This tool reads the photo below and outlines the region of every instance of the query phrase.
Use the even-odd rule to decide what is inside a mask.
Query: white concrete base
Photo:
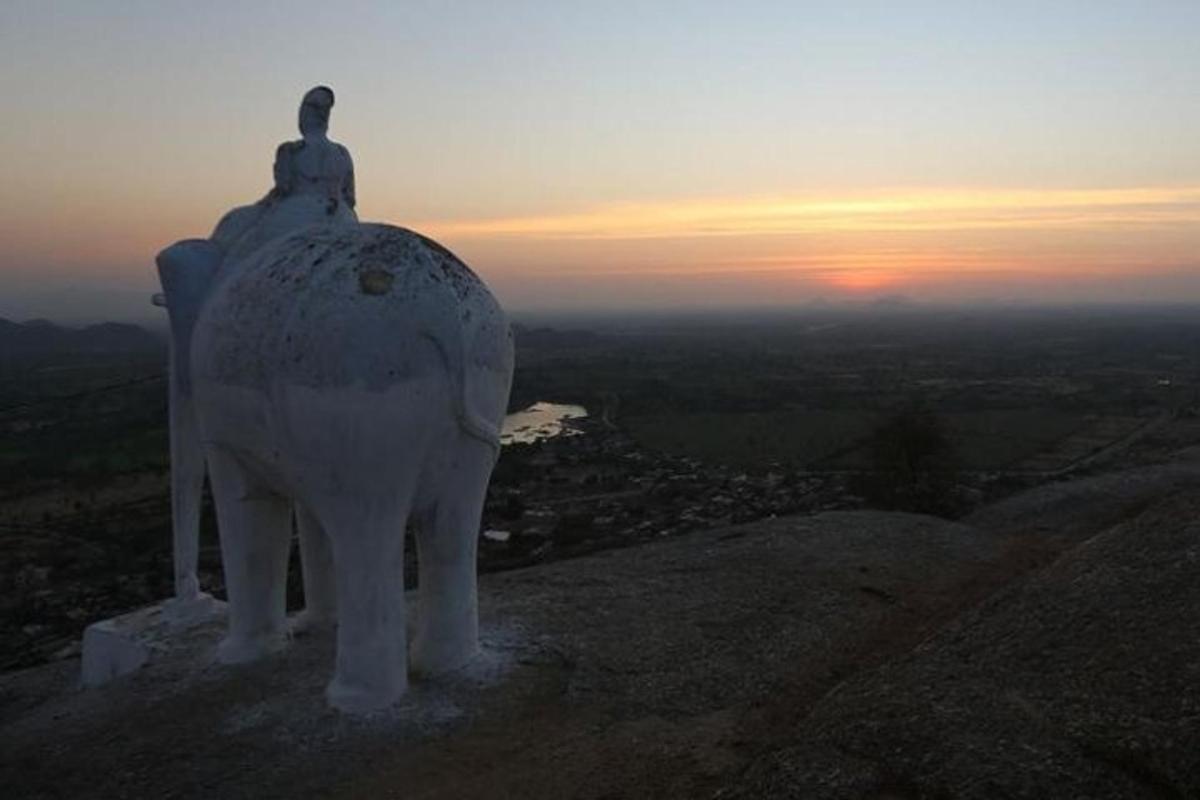
[[[174,598],[120,616],[94,623],[86,628],[83,636],[81,674],[82,684],[86,687],[98,686],[139,669],[156,655],[169,649],[173,637],[192,627],[225,617],[227,604],[204,593],[188,600]]]

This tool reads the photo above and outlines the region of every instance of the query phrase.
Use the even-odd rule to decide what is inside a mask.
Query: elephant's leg
[[[316,627],[331,626],[336,622],[336,586],[332,551],[330,541],[317,517],[302,504],[296,504],[295,510],[299,539],[304,592],[305,608],[292,623],[293,633],[302,633]]]
[[[354,713],[365,713],[385,707],[401,696],[407,688],[407,665],[403,563],[404,536],[409,506],[407,497],[374,500],[355,496],[327,498],[315,502],[314,509],[322,522],[332,544],[336,579],[336,601],[338,614],[336,672],[326,691],[330,703],[338,709]]]
[[[476,440],[462,435],[437,492],[434,506],[417,530],[419,590],[419,610],[411,663],[414,670],[426,675],[434,675],[461,667],[478,653],[478,611],[476,581],[476,562],[480,519],[494,460],[493,449]]]
[[[226,588],[229,602],[229,631],[218,651],[218,658],[227,664],[248,661],[282,648],[287,642],[286,613],[286,573],[291,534],[290,505],[286,499],[267,488],[231,454],[215,446],[209,450],[209,474],[216,506]]]

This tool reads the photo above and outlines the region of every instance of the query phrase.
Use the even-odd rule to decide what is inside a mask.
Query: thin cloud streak
[[[810,276],[857,273],[865,270],[888,270],[910,276],[920,272],[943,277],[952,272],[976,275],[1046,275],[1051,273],[1066,277],[1073,274],[1102,275],[1125,275],[1141,270],[1157,271],[1165,268],[1161,260],[1121,257],[1069,257],[1055,258],[1039,255],[1036,262],[1014,256],[978,256],[950,253],[909,253],[887,254],[855,252],[683,265],[674,264],[650,265],[633,268],[585,268],[573,270],[571,274],[579,276],[666,275],[689,275],[693,276],[739,274],[803,273]],[[1200,269],[1200,261],[1190,266],[1179,263],[1177,269]]]
[[[660,239],[723,236],[758,236],[837,233],[949,232],[979,230],[1035,230],[1158,229],[1200,224],[1200,187],[1083,190],[930,190],[879,192],[846,197],[738,198],[719,200],[690,200],[608,206],[582,212],[492,219],[424,221],[417,226],[437,236],[536,239]]]

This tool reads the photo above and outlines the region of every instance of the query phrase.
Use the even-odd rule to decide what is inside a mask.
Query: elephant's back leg
[[[218,651],[218,658],[227,664],[248,661],[282,648],[286,643],[286,574],[291,535],[291,512],[288,500],[263,483],[236,455],[225,448],[215,446],[208,449],[209,472],[216,508],[226,587],[229,603],[229,631]]]
[[[330,626],[336,622],[336,585],[331,542],[319,520],[303,501],[295,505],[295,516],[300,548],[301,564],[303,580],[304,610],[292,623],[292,633],[301,634],[315,628]]]
[[[478,652],[478,611],[476,581],[476,563],[480,520],[495,457],[492,447],[471,436],[459,434],[456,441],[438,461],[430,494],[431,502],[416,528],[418,554],[419,606],[416,635],[411,660],[414,670],[427,675],[450,671],[463,665]]]
[[[403,564],[404,537],[412,495],[412,485],[398,485],[394,492],[365,494],[333,493],[309,497],[307,502],[327,535],[332,552],[336,588],[337,644],[335,674],[326,691],[329,702],[338,709],[353,713],[366,713],[386,707],[400,697],[407,689],[407,646]]]

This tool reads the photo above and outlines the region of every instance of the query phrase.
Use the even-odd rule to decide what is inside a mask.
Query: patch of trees
[[[872,470],[860,474],[851,481],[851,491],[862,497],[869,507],[954,517],[966,510],[959,484],[955,453],[941,420],[932,412],[920,405],[913,405],[892,416],[872,434],[870,445]]]

